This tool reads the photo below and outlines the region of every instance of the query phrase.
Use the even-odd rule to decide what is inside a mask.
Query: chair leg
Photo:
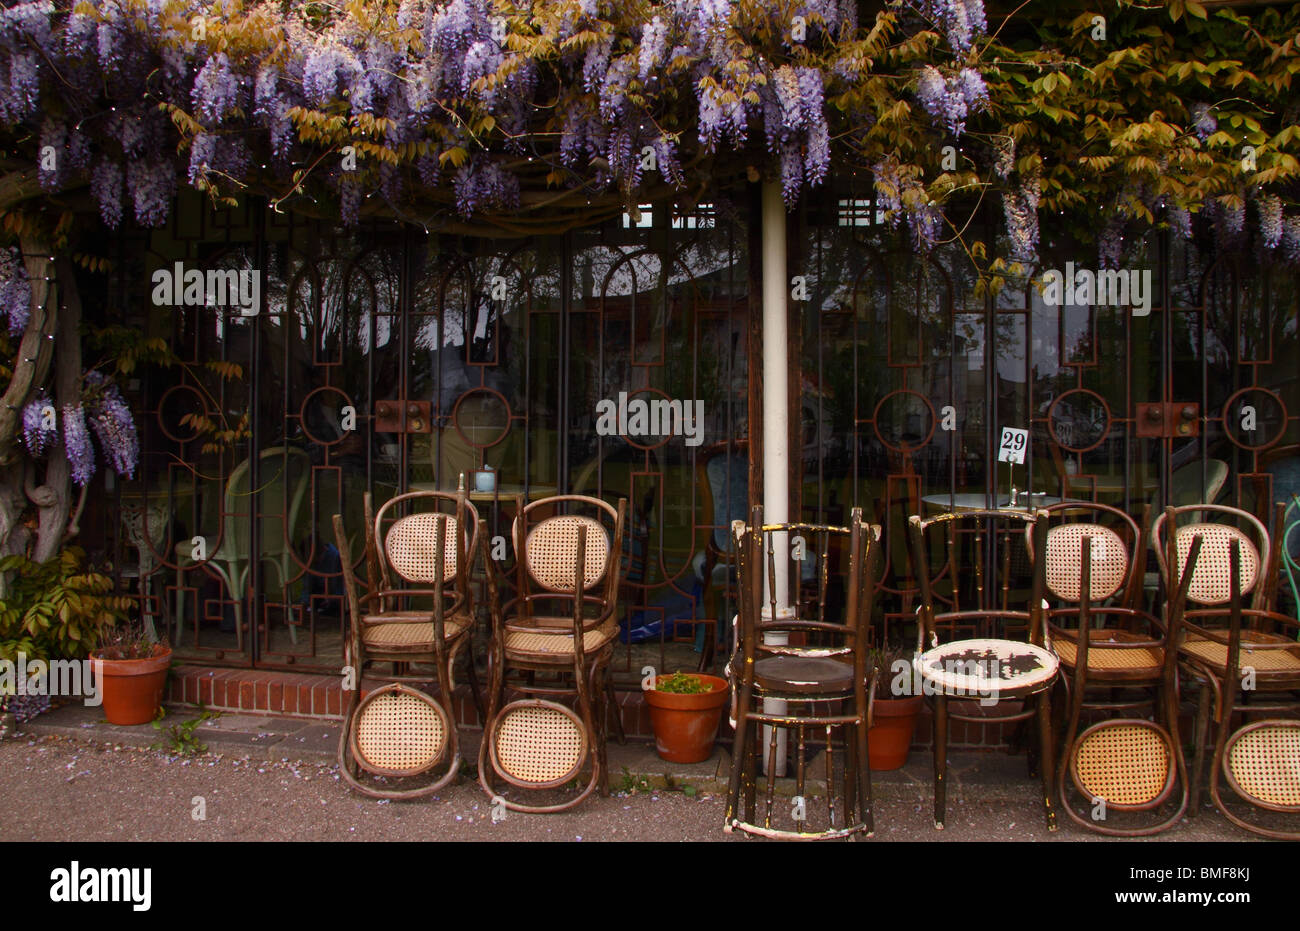
[[[947,712],[947,698],[942,695],[936,695],[934,705],[934,817],[936,829],[942,830],[945,822],[946,794]]]
[[[1203,683],[1199,689],[1196,723],[1193,729],[1194,754],[1191,778],[1191,789],[1187,817],[1194,818],[1199,814],[1201,802],[1201,791],[1203,783],[1206,744],[1209,736],[1209,722],[1211,703],[1211,690],[1208,683]]]
[[[599,662],[590,668],[588,689],[592,697],[594,712],[592,726],[596,749],[597,764],[600,771],[599,794],[603,797],[609,797],[609,785],[606,739],[608,707],[607,702],[607,692],[602,686],[601,681],[604,677],[604,668]]]
[[[467,679],[470,686],[475,709],[480,722],[486,722],[485,707],[478,679],[473,651],[473,631],[466,635],[465,651],[467,668]]]
[[[609,675],[608,665],[602,668],[602,677],[604,681],[604,686],[611,713],[612,712],[617,739],[620,746],[626,745],[626,735],[621,716],[621,709],[617,700],[617,696],[614,686],[613,677]]]
[[[1050,687],[1039,693],[1037,700],[1037,710],[1040,750],[1041,757],[1040,766],[1046,823],[1049,831],[1057,831],[1057,823],[1053,800],[1053,782],[1054,770],[1051,714]]]
[[[855,726],[855,730],[858,786],[860,817],[865,826],[865,834],[869,837],[874,835],[874,821],[872,800],[871,773],[868,745],[868,724],[864,710]]]

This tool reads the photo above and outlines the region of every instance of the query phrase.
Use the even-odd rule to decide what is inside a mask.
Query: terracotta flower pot
[[[688,763],[702,762],[712,755],[714,742],[723,709],[729,697],[729,683],[721,678],[705,674],[694,674],[711,687],[711,691],[694,694],[684,694],[647,690],[642,692],[649,707],[656,742],[656,749],[661,758],[671,762]],[[656,687],[660,680],[668,677],[661,676],[656,679]]]
[[[872,711],[872,725],[868,732],[868,753],[870,768],[874,771],[898,770],[906,763],[917,717],[923,702],[921,695],[886,699],[876,698]]]
[[[160,706],[172,653],[169,647],[160,644],[155,646],[153,657],[137,659],[107,659],[102,657],[99,651],[93,651],[91,657],[97,666],[102,663],[101,671],[97,672],[101,693],[103,712],[109,723],[120,725],[135,725],[149,723],[155,717]]]

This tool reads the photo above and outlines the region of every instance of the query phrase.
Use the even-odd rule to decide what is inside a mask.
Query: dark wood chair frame
[[[942,513],[926,519],[914,514],[908,522],[913,570],[920,589],[917,630],[916,661],[929,649],[940,646],[938,631],[943,626],[975,626],[979,630],[995,632],[1008,621],[1022,621],[1027,628],[1029,644],[1045,649],[1042,601],[1046,538],[1046,513],[1007,509],[984,509]],[[946,813],[948,723],[952,720],[981,724],[1037,721],[1038,753],[1028,753],[1030,773],[1041,777],[1045,819],[1049,831],[1058,829],[1053,802],[1055,769],[1050,697],[1057,676],[1026,688],[999,690],[998,701],[1025,699],[1020,711],[1003,714],[968,714],[950,709],[949,702],[975,701],[964,695],[951,695],[939,684],[927,688],[934,715],[934,816],[936,828],[943,829]],[[982,605],[986,586],[983,549],[986,522],[1005,521],[1027,525],[1032,543],[1032,586],[1027,610],[1012,609],[1009,602],[1012,539],[1020,534],[995,527],[991,530],[995,543],[1000,536],[1004,541],[1001,607],[962,609],[960,598],[960,579],[956,526],[974,522],[975,585]],[[946,529],[946,562],[938,572],[932,572],[927,545],[927,532],[936,525]],[[939,611],[934,583],[948,573],[952,583],[951,610]]]
[[[476,702],[480,701],[471,647],[474,619],[469,578],[472,569],[471,556],[479,548],[481,522],[463,487],[456,493],[429,491],[412,492],[392,497],[374,514],[370,492],[364,494],[363,506],[366,525],[365,558],[369,591],[360,595],[341,515],[333,515],[336,543],[340,552],[350,622],[344,663],[354,671],[356,686],[350,693],[338,750],[340,773],[348,784],[363,794],[376,798],[411,799],[430,795],[458,778],[461,758],[452,702],[454,691],[453,667],[462,647],[466,653],[469,678]],[[392,662],[393,673],[385,677],[391,683],[426,683],[429,675],[409,672],[410,663],[433,664],[441,705],[428,695],[429,701],[439,707],[448,726],[449,760],[442,775],[429,785],[403,790],[380,789],[360,781],[354,732],[367,699],[361,699],[361,681],[368,665],[379,662]],[[431,501],[440,507],[437,513],[448,518],[441,508],[452,505],[459,530],[449,542],[445,520],[435,520],[434,579],[424,588],[410,587],[401,573],[391,566],[386,550],[384,520],[399,505]],[[400,616],[370,622],[389,624],[433,624],[432,651],[390,650],[365,645],[364,630],[367,616],[381,619],[408,598],[431,598],[428,614],[415,610],[402,611]],[[450,543],[456,547],[456,575],[449,588],[444,581],[446,547]],[[458,614],[469,621],[448,638],[446,620]],[[373,769],[377,775],[392,775]]]
[[[617,508],[598,498],[580,495],[558,495],[526,503],[517,495],[512,533],[515,558],[515,597],[502,606],[494,572],[488,567],[488,598],[493,627],[489,659],[489,699],[479,759],[479,783],[487,794],[511,810],[530,813],[552,813],[576,807],[598,787],[602,795],[608,795],[608,768],[606,760],[607,721],[611,710],[617,716],[608,669],[618,636],[589,652],[584,648],[584,634],[616,619],[619,599],[623,541],[628,507],[626,498],[619,498]],[[545,784],[515,779],[499,765],[493,746],[496,729],[512,710],[525,706],[547,708],[558,714],[573,714],[562,705],[539,696],[576,696],[577,716],[584,730],[583,753],[589,758],[590,777],[578,796],[558,804],[533,806],[500,797],[492,785],[493,775],[521,789],[551,789],[568,782]],[[547,513],[556,508],[588,507],[609,521],[604,572],[593,583],[585,585],[588,526],[578,524],[572,591],[545,584],[528,567],[529,532],[557,515]],[[570,638],[574,649],[551,656],[524,655],[506,650],[507,636],[514,631]],[[540,605],[569,604],[566,615],[542,611]],[[505,703],[507,686],[528,697]],[[538,674],[560,674],[558,681],[537,682]]]
[[[1167,508],[1155,525],[1160,570],[1167,583],[1173,578],[1181,587],[1189,586],[1205,557],[1189,558],[1180,575],[1177,548],[1178,520],[1183,514],[1198,513],[1227,517],[1250,526],[1259,542],[1254,585],[1244,591],[1241,576],[1241,540],[1229,540],[1228,574],[1229,592],[1226,602],[1208,603],[1202,607],[1189,609],[1190,597],[1178,604],[1170,620],[1170,642],[1178,645],[1180,664],[1198,688],[1195,749],[1189,816],[1198,810],[1212,714],[1216,726],[1213,747],[1209,755],[1210,768],[1209,791],[1214,804],[1228,820],[1247,831],[1275,839],[1300,840],[1300,830],[1280,831],[1244,820],[1226,805],[1219,786],[1222,775],[1242,800],[1260,809],[1300,815],[1300,806],[1275,806],[1249,796],[1237,786],[1225,762],[1227,746],[1246,732],[1271,723],[1285,723],[1287,719],[1275,719],[1279,714],[1300,715],[1300,673],[1264,670],[1254,667],[1255,693],[1269,699],[1251,699],[1242,692],[1242,641],[1244,631],[1275,638],[1270,640],[1251,639],[1249,646],[1251,653],[1300,649],[1300,621],[1273,610],[1279,566],[1279,553],[1263,523],[1247,511],[1220,505],[1194,505]],[[1222,670],[1185,650],[1188,633],[1226,647],[1226,663]],[[1275,526],[1282,526],[1284,504],[1276,507]],[[1234,730],[1231,719],[1240,711],[1244,724]],[[1193,534],[1192,552],[1203,542],[1200,534]],[[1287,636],[1279,636],[1275,628],[1285,628]],[[1270,718],[1245,723],[1262,714]],[[1244,604],[1247,593],[1252,596],[1249,608]]]
[[[724,829],[763,837],[801,840],[872,836],[874,827],[867,739],[877,670],[868,668],[872,612],[882,551],[880,526],[863,524],[861,510],[853,509],[850,528],[794,523],[763,525],[761,507],[754,507],[748,527],[736,521],[740,598],[739,640],[730,668],[736,682],[735,733]],[[819,832],[781,830],[772,826],[778,728],[793,730],[796,743],[795,794],[803,797],[806,778],[806,729],[826,729],[827,829]],[[771,594],[775,589],[775,555],[770,536],[778,531],[820,540],[817,591],[814,602],[801,597],[794,617],[777,617],[776,602],[767,602],[769,620],[763,620],[765,578]],[[816,673],[809,673],[809,682],[778,689],[762,682],[757,670],[764,659],[790,658],[794,669],[808,660],[832,658],[852,665],[847,687],[817,681]],[[827,597],[830,583],[831,539],[847,542],[849,550],[843,623],[827,619]],[[835,827],[835,792],[832,729],[840,726],[845,742],[841,827]],[[762,725],[770,725],[767,756],[766,809],[760,824],[757,801],[758,744]],[[799,633],[828,641],[819,645],[775,644],[763,640],[770,633]],[[765,698],[786,701],[786,714],[773,714],[762,710]],[[792,585],[799,585],[800,563],[791,558]]]

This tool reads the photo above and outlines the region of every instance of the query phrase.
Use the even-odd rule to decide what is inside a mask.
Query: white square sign
[[[1029,434],[1027,429],[1003,428],[999,445],[998,462],[1003,461],[1016,464],[1023,464],[1025,460]]]

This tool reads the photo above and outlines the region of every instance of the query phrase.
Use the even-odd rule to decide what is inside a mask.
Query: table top
[[[496,490],[492,492],[473,490],[469,491],[469,498],[473,501],[493,501],[498,499],[507,501],[518,495],[523,496],[530,501],[553,496],[558,494],[558,487],[553,485],[530,484],[525,491],[523,484],[499,483]],[[455,491],[455,489],[446,489],[433,482],[413,482],[408,485],[410,491]]]
[[[1014,507],[1009,504],[1009,495],[1002,493],[991,495],[980,493],[935,494],[922,497],[922,501],[928,506],[942,510],[964,511],[994,509],[1026,511],[1032,508],[1045,507],[1060,503],[1064,500],[1072,500],[1041,493],[1026,494],[1022,492],[1019,497],[1019,503]]]

